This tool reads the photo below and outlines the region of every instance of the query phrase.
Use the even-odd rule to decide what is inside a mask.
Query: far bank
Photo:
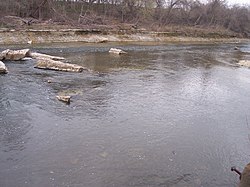
[[[186,36],[181,34],[177,32],[158,32],[142,30],[138,30],[135,32],[130,32],[122,30],[116,31],[106,31],[95,29],[45,29],[47,30],[39,29],[27,29],[23,30],[7,29],[0,29],[0,44],[12,44],[51,43],[74,42],[98,43],[113,42],[245,42],[250,40],[246,38],[237,38],[237,37],[221,35],[220,33],[211,33],[204,35],[199,35],[198,37]]]

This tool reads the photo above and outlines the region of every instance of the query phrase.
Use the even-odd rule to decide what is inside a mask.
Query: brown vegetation
[[[166,31],[178,28],[177,33],[180,31],[183,35],[196,35],[193,33],[208,30],[218,31],[217,33],[233,33],[237,36],[250,37],[250,7],[242,6],[230,6],[223,0],[211,0],[207,3],[203,3],[199,0],[27,0],[19,1],[13,0],[5,1],[1,0],[0,9],[1,18],[0,23],[1,27],[32,27],[32,25],[39,23],[45,26],[65,25],[81,28],[92,28],[96,27],[106,29],[114,29],[125,30],[136,29],[139,27],[143,27],[147,29],[158,31]],[[16,22],[8,20],[16,17]]]

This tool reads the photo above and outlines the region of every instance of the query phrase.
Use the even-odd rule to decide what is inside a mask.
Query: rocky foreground
[[[37,68],[45,70],[51,70],[69,72],[73,72],[78,73],[88,69],[82,66],[76,64],[68,63],[64,62],[66,58],[55,56],[53,56],[45,54],[34,52],[33,53],[30,49],[14,50],[6,49],[0,53],[0,60],[7,61],[17,61],[34,60],[36,63],[33,68]],[[67,95],[59,95],[55,97],[59,100],[67,104],[71,104],[70,103],[71,96]],[[2,61],[0,61],[0,74],[4,74],[8,73],[7,67],[5,65]],[[124,54],[126,54],[126,52],[119,49],[111,48],[109,52],[109,53],[113,53],[117,55]],[[48,80],[48,84],[52,82]]]
[[[5,65],[1,60],[0,62],[0,74],[6,74],[8,71]]]
[[[85,68],[81,66],[75,64],[63,62],[59,60],[66,60],[62,57],[59,57],[33,52],[29,49],[15,50],[13,50],[8,49],[3,51],[0,54],[0,60],[7,61],[16,61],[34,59],[36,60],[36,65],[33,67],[37,68],[49,70],[53,70],[71,72],[82,72]],[[7,72],[7,68],[3,62],[0,63],[1,70],[0,72],[5,73]]]

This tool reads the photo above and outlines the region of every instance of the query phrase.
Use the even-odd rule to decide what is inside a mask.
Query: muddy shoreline
[[[44,43],[80,42],[93,43],[118,42],[249,42],[250,39],[245,38],[227,37],[229,36],[224,37],[217,34],[213,36],[193,37],[178,35],[178,33],[164,32],[153,32],[149,31],[141,30],[134,32],[119,30],[121,31],[105,31],[94,29],[66,29],[52,30],[54,29],[42,30],[28,29],[24,30],[4,29],[0,29],[0,44],[11,44]]]

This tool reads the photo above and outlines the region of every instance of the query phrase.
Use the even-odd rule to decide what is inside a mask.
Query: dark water
[[[235,187],[238,181],[238,176],[230,171],[230,166],[236,166],[241,170],[250,160],[250,69],[237,67],[236,63],[241,59],[249,59],[249,54],[233,50],[235,44],[125,44],[111,43],[111,44],[56,44],[48,46],[44,45],[34,46],[35,51],[67,57],[69,61],[88,67],[91,71],[77,74],[61,72],[45,71],[33,68],[34,61],[18,62],[5,62],[10,74],[0,76],[0,187],[6,187],[112,187],[218,187]],[[110,47],[119,47],[129,52],[127,55],[120,56],[112,55],[107,52]],[[70,105],[66,105],[55,98],[59,94],[72,95],[72,101]],[[250,51],[250,44],[237,44],[242,51]],[[1,50],[8,47],[15,48],[22,48],[27,46],[0,46]],[[53,81],[49,85],[48,80]]]

